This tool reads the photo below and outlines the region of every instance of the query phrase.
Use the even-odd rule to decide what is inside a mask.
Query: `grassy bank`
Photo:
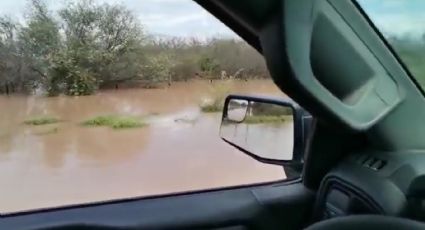
[[[105,116],[100,116],[94,117],[83,122],[82,124],[83,126],[92,127],[98,127],[103,126],[110,127],[114,129],[138,128],[143,127],[147,125],[143,118],[134,117],[126,116],[112,115],[109,115]]]

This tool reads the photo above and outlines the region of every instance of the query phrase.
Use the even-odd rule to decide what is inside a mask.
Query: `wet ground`
[[[198,104],[214,92],[209,82],[196,81],[187,83],[176,83],[169,87],[161,89],[126,89],[103,91],[95,95],[80,97],[70,97],[0,96],[1,111],[0,116],[0,213],[10,212],[140,196],[145,196],[271,181],[284,179],[285,175],[281,167],[261,164],[228,145],[219,138],[220,113],[204,114],[199,111]],[[119,130],[103,127],[83,127],[79,123],[94,116],[109,114],[132,115],[136,116],[150,114],[149,125],[143,128]],[[232,93],[251,93],[284,96],[271,81],[254,80],[247,82],[240,81],[224,83]],[[30,126],[22,124],[25,119],[40,115],[51,115],[59,118],[62,122],[45,126]]]

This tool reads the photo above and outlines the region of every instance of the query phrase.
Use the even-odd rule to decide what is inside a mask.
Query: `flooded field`
[[[103,91],[93,96],[75,97],[66,97],[0,96],[1,111],[0,116],[0,213],[124,198],[162,194],[279,180],[285,177],[282,167],[267,165],[259,163],[223,142],[219,137],[220,113],[201,113],[198,105],[202,99],[211,96],[211,83],[204,81],[195,81],[187,83],[176,83],[169,87],[161,89],[126,89]],[[139,116],[146,116],[148,126],[139,128],[117,130],[107,127],[83,127],[80,122],[95,116],[112,114]],[[227,82],[232,93],[249,93],[284,96],[271,81],[254,80],[247,82],[241,81]],[[58,118],[60,122],[53,124],[38,126],[24,125],[23,120],[39,115],[50,115]]]

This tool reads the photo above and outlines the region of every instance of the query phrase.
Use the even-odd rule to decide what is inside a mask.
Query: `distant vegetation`
[[[147,125],[148,124],[141,119],[143,118],[124,116],[113,115],[109,115],[107,116],[98,116],[85,121],[81,124],[84,126],[98,127],[101,126],[110,127],[114,129],[119,129],[136,128],[143,127]]]
[[[402,60],[406,65],[421,86],[425,87],[425,33],[421,39],[416,38],[402,37],[388,37],[389,42],[393,47]]]
[[[233,102],[235,103],[229,103],[229,107],[234,109],[241,108],[245,109],[245,114],[242,121],[236,120],[238,121],[227,120],[225,124],[240,123],[248,124],[271,123],[280,123],[293,120],[293,112],[292,108],[268,103],[256,102],[251,102],[244,104],[240,104]]]
[[[253,116],[246,116],[243,122],[244,123],[249,124],[268,123],[282,123],[288,121],[292,121],[292,116],[286,115],[259,115],[255,116],[255,115]]]
[[[251,102],[249,106],[248,110],[250,110],[252,116],[277,116],[286,115],[291,116],[293,115],[293,111],[291,107],[288,107],[274,104],[258,102]]]
[[[36,117],[28,119],[24,121],[24,124],[31,125],[44,125],[51,124],[59,122],[59,119],[55,118],[56,117],[46,116],[38,116],[40,117]]]
[[[131,10],[120,4],[98,4],[94,1],[88,0],[67,1],[57,12],[50,12],[44,0],[29,0],[25,21],[17,21],[7,16],[0,16],[0,93],[26,93],[43,92],[51,96],[60,94],[73,95],[90,95],[100,88],[105,88],[126,86],[150,88],[196,78],[203,79],[218,79],[229,78],[242,79],[267,77],[268,73],[262,56],[243,41],[232,39],[210,39],[206,41],[195,39],[172,38],[162,39],[153,37],[147,32]]]
[[[292,121],[293,117],[293,112],[292,108],[273,104],[257,102],[253,103],[251,102],[248,108],[248,114],[245,116],[244,123],[252,124],[263,123],[281,123],[287,121]]]
[[[243,122],[247,124],[270,123],[280,123],[288,121],[292,121],[293,117],[293,113],[292,108],[278,105],[271,104],[265,103],[257,102],[255,103],[251,103],[248,108],[248,113],[245,117]]]
[[[206,41],[193,38],[181,38],[177,37],[163,38],[154,37],[145,30],[143,25],[130,9],[121,4],[98,3],[94,0],[67,0],[56,12],[50,12],[44,0],[28,0],[28,10],[23,21],[17,21],[6,15],[0,16],[0,94],[41,92],[51,96],[60,94],[73,95],[89,95],[101,88],[138,87],[152,88],[171,84],[176,81],[184,81],[192,79],[224,79],[231,78],[245,80],[252,78],[268,78],[268,72],[262,56],[243,41],[236,39],[210,39]],[[425,39],[411,39],[407,37],[388,37],[389,41],[421,84],[425,86]],[[212,106],[207,106],[204,110],[213,111]]]

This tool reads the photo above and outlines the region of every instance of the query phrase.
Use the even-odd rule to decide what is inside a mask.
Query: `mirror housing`
[[[220,135],[222,140],[253,158],[263,163],[294,167],[296,169],[302,169],[304,154],[304,150],[311,126],[312,116],[297,104],[289,99],[257,96],[235,95],[229,95],[225,100],[222,117],[222,125],[220,129]],[[255,104],[258,108],[262,104],[266,104],[267,106],[280,107],[282,112],[287,108],[292,110],[293,128],[293,142],[292,159],[273,157],[269,157],[263,156],[240,144],[236,143],[228,138],[223,136],[223,128],[230,123],[237,125],[241,124],[245,121],[251,123],[251,121],[247,120],[246,113],[252,113],[251,106]],[[285,116],[289,116],[291,113],[285,113]],[[264,105],[260,108],[264,109]],[[276,140],[269,140],[272,141],[276,142]]]

